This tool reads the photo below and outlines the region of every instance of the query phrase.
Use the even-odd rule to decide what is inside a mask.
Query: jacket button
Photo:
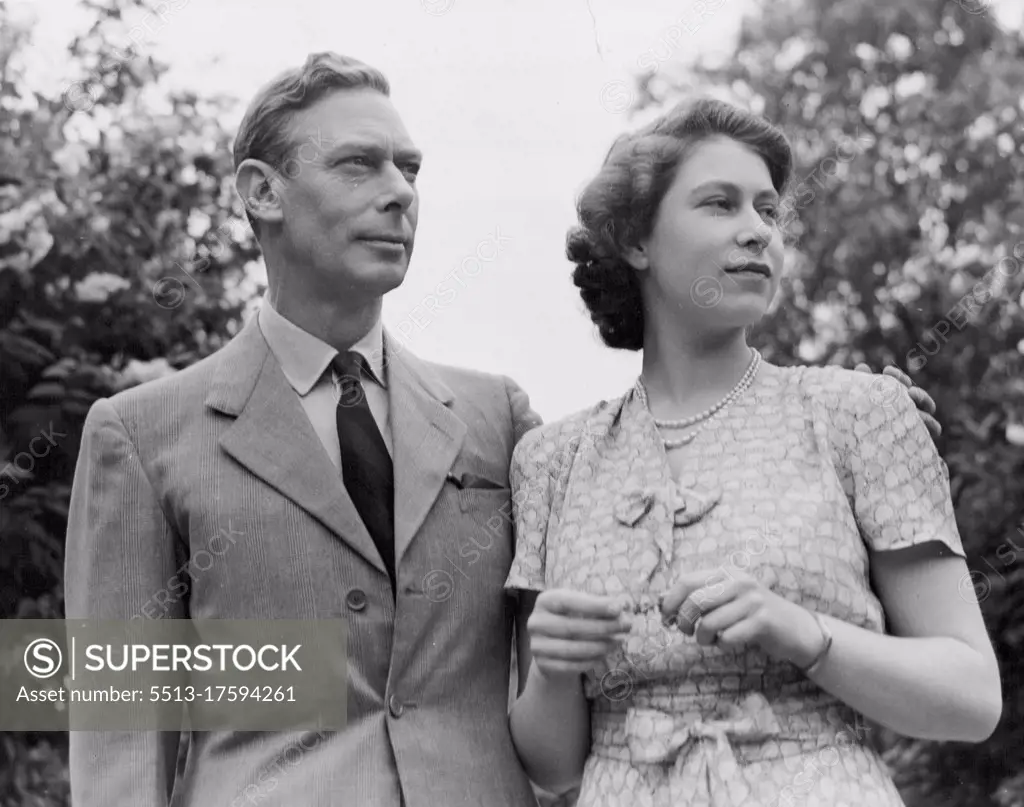
[[[392,716],[396,718],[401,717],[405,709],[404,705],[396,695],[391,695],[389,699],[389,710]]]
[[[364,610],[367,604],[367,598],[365,592],[357,588],[349,591],[346,596],[346,604],[349,609],[356,612]]]

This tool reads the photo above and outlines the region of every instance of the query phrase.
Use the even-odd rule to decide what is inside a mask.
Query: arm
[[[537,592],[523,592],[518,599],[516,617],[519,670],[519,695],[510,713],[510,728],[514,744],[528,776],[539,786],[554,793],[562,793],[575,787],[579,782],[590,747],[590,714],[579,674],[553,681],[543,675],[534,667],[527,625],[537,598]]]
[[[861,435],[853,428],[848,450],[854,485],[854,511],[870,553],[872,585],[884,608],[889,635],[883,636],[832,619],[827,622],[834,635],[834,646],[812,677],[816,683],[871,718],[900,733],[928,739],[982,741],[993,733],[1002,709],[999,669],[973,589],[964,597],[964,580],[970,581],[950,497],[948,473],[919,418],[910,394],[890,381],[888,391],[873,384],[866,397],[858,392],[848,401],[858,422],[874,425]]]
[[[128,619],[141,613],[155,594],[165,590],[175,576],[174,532],[166,519],[126,430],[109,401],[100,400],[93,406],[86,420],[72,490],[68,524],[65,564],[65,609],[67,619]],[[72,731],[69,735],[69,757],[71,797],[75,807],[166,807],[169,803],[175,772],[179,731]],[[179,600],[164,614],[170,618],[186,618],[185,605]]]
[[[552,489],[568,459],[568,448],[557,448],[558,434],[532,434],[518,444],[513,455],[510,473],[517,552],[505,587],[517,592],[516,628],[519,671],[519,695],[510,712],[510,731],[523,767],[534,782],[548,791],[563,792],[578,784],[590,746],[589,705],[583,693],[581,673],[601,660],[621,633],[628,632],[628,622],[619,623],[620,608],[609,598],[556,589],[546,590],[547,527],[551,514]]]
[[[991,735],[999,721],[1002,706],[999,668],[973,590],[964,597],[964,580],[971,581],[965,560],[934,545],[923,545],[905,549],[875,553],[872,557],[874,587],[887,613],[891,635],[880,635],[835,619],[825,619],[834,637],[834,645],[811,679],[868,717],[901,734],[925,739],[981,742]]]
[[[903,735],[932,739],[980,742],[992,734],[1002,709],[998,666],[975,597],[963,597],[964,581],[970,580],[955,522],[945,470],[908,393],[900,387],[898,396],[870,396],[865,389],[853,390],[841,405],[857,407],[845,414],[867,431],[860,435],[847,424],[845,439],[854,483],[854,514],[870,552],[873,586],[886,612],[890,635],[884,635],[828,617],[822,617],[835,641],[810,676],[817,684],[868,717]],[[715,572],[689,573],[665,599],[665,612],[682,611],[681,628],[704,644],[736,646],[752,642],[774,657],[806,668],[825,646],[822,632],[810,611],[766,589],[746,574],[727,584],[714,580]]]

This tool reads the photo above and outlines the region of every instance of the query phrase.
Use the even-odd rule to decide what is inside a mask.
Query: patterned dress
[[[788,600],[872,631],[884,632],[885,614],[869,583],[869,554],[936,540],[963,557],[950,497],[947,472],[906,389],[893,379],[834,368],[779,367],[763,362],[753,383],[714,423],[681,451],[682,474],[674,479],[653,418],[634,392],[529,432],[516,448],[511,468],[517,538],[516,555],[505,586],[509,589],[567,588],[598,594],[628,594],[640,605],[649,604],[682,573],[697,570],[745,571]],[[664,627],[656,608],[636,614],[629,642],[583,682],[591,708],[592,747],[581,785],[578,807],[899,807],[903,804],[881,760],[866,743],[869,728],[855,711],[815,685],[794,667],[754,649],[731,650],[701,646],[677,630]]]

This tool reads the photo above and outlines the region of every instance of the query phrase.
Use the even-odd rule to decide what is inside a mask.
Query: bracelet
[[[830,650],[833,643],[833,636],[822,616],[818,613],[814,613],[813,615],[820,628],[825,641],[823,647],[811,663],[805,667],[801,668],[801,672],[805,675],[809,676],[816,672]]]

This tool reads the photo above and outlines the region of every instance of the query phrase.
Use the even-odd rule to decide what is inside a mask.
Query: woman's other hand
[[[631,618],[621,598],[595,595],[566,589],[552,589],[540,593],[527,623],[533,664],[544,677],[551,679],[574,677],[594,669],[625,640],[631,626]]]
[[[811,612],[769,590],[750,575],[735,570],[727,574],[721,569],[694,572],[684,575],[662,598],[662,615],[667,622],[674,622],[683,633],[696,637],[699,644],[737,649],[753,644],[775,659],[793,663],[802,668],[811,664],[823,648],[824,637],[815,617]]]

